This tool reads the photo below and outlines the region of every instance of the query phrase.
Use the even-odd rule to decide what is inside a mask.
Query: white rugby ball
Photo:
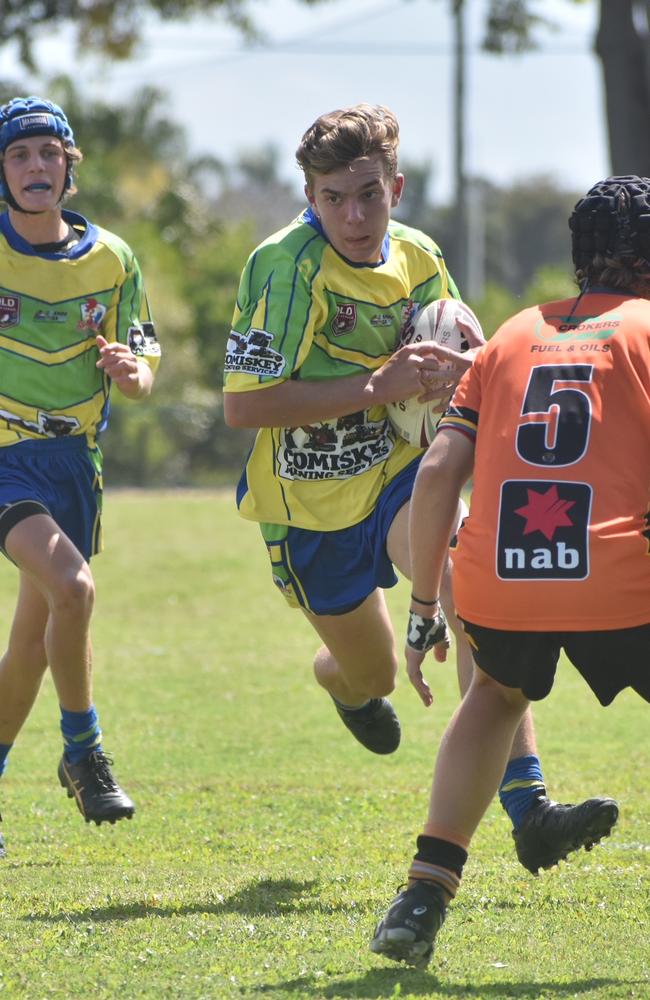
[[[459,321],[471,328],[478,341],[484,343],[485,339],[478,319],[468,305],[455,299],[440,299],[431,303],[419,312],[413,325],[409,325],[402,334],[398,347],[430,341],[459,352],[467,351],[470,346],[465,333],[459,325]],[[428,447],[433,438],[441,414],[433,412],[437,402],[421,403],[414,397],[410,399],[387,405],[388,416],[393,427],[399,436],[415,447]],[[441,363],[441,371],[452,367],[449,363]]]

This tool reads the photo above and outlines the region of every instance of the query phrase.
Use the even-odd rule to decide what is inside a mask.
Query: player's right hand
[[[429,344],[404,345],[389,356],[382,366],[373,373],[370,380],[374,401],[378,404],[392,403],[416,397],[422,402],[427,402],[440,394],[439,381],[448,382],[448,376],[440,371],[440,363],[433,353]]]
[[[432,704],[433,698],[430,688],[423,676],[421,667],[428,649],[433,649],[434,658],[439,662],[445,662],[450,644],[449,632],[446,617],[441,606],[437,603],[437,613],[431,617],[425,617],[416,611],[410,610],[405,651],[407,670],[409,679],[426,707]]]
[[[425,707],[429,707],[433,702],[433,696],[431,690],[422,673],[422,663],[425,657],[425,653],[414,650],[407,644],[405,648],[406,667],[409,680],[417,692]]]

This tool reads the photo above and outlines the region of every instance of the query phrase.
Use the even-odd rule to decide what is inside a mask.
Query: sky
[[[20,68],[12,46],[0,46],[0,78],[18,81],[30,91],[43,94],[47,79],[63,69],[78,77],[89,95],[122,102],[139,87],[151,84],[168,94],[169,117],[185,127],[191,154],[209,153],[233,163],[239,153],[273,145],[279,152],[279,174],[299,191],[303,183],[293,156],[302,133],[321,113],[363,101],[388,105],[401,121],[401,160],[430,166],[429,198],[441,205],[452,199],[454,179],[453,30],[450,0],[333,0],[309,7],[296,0],[249,0],[249,11],[266,38],[259,46],[246,46],[237,32],[215,16],[165,24],[147,19],[143,42],[131,61],[114,65],[74,54],[71,29],[35,43],[42,74],[33,77]],[[537,5],[559,30],[538,32],[539,51],[522,56],[489,56],[478,50],[487,0],[468,0],[466,22],[467,64],[466,103],[466,172],[505,185],[540,174],[552,176],[561,187],[580,193],[609,173],[603,87],[599,62],[592,50],[598,9],[596,0],[575,4],[567,0],[549,0]]]

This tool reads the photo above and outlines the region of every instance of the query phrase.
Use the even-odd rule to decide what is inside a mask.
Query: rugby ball
[[[478,318],[466,304],[455,299],[441,299],[428,304],[418,314],[414,324],[409,324],[401,336],[398,347],[430,341],[459,352],[467,351],[470,346],[465,331],[460,327],[459,322],[471,328],[477,341],[484,343],[485,339]],[[433,412],[437,402],[421,403],[414,397],[400,402],[387,404],[388,417],[396,433],[414,447],[428,447],[433,438],[441,414]],[[442,371],[451,369],[451,364],[443,362],[440,367]]]

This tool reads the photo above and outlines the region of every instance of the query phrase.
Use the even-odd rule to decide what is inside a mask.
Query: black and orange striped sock
[[[468,856],[467,850],[455,842],[425,833],[417,837],[417,850],[408,873],[409,882],[418,881],[426,881],[442,888],[446,904],[455,897],[460,884],[463,868]]]

